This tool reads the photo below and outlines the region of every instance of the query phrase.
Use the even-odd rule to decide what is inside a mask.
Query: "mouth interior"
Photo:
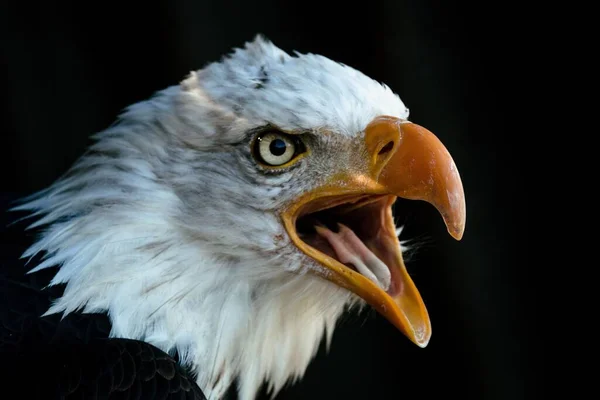
[[[398,263],[401,259],[400,248],[392,218],[391,208],[396,196],[385,196],[361,196],[318,199],[311,202],[301,211],[296,221],[296,231],[300,239],[324,255],[334,259],[348,268],[360,273],[391,295],[395,295],[402,289],[398,277]]]

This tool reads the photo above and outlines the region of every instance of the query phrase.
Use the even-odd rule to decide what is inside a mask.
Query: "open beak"
[[[419,293],[405,268],[392,214],[392,206],[398,197],[429,202],[440,212],[450,234],[459,241],[462,237],[466,219],[465,198],[461,180],[453,160],[447,150],[434,134],[415,124],[394,117],[379,116],[366,127],[363,150],[356,153],[367,155],[361,171],[339,172],[326,184],[303,196],[282,213],[283,222],[291,239],[299,249],[325,267],[313,272],[357,294],[384,316],[418,346],[425,347],[431,338],[431,325],[427,310]]]

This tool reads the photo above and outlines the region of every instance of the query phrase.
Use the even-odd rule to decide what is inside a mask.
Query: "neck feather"
[[[29,258],[42,251],[47,257],[29,273],[56,265],[61,266],[51,284],[66,283],[64,294],[45,314],[81,312],[85,313],[106,312],[112,323],[111,336],[144,340],[170,353],[177,352],[181,358],[197,375],[198,384],[210,399],[219,399],[236,379],[240,400],[251,400],[265,381],[274,395],[288,382],[300,378],[324,339],[329,343],[337,318],[356,299],[349,292],[312,274],[298,265],[306,262],[298,252],[283,244],[266,252],[241,250],[236,256],[200,236],[193,236],[180,229],[171,214],[179,205],[177,196],[151,179],[136,178],[140,191],[123,192],[125,186],[86,184],[67,178],[19,208],[32,211],[41,218],[31,226],[46,226],[39,239],[23,256]],[[126,194],[128,201],[117,201]],[[274,230],[271,235],[282,233]]]

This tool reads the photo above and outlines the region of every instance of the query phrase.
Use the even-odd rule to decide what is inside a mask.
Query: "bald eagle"
[[[451,236],[460,241],[465,227],[465,198],[459,173],[447,149],[429,130],[409,121],[409,111],[400,98],[388,87],[345,65],[316,54],[288,54],[260,35],[223,58],[189,74],[183,81],[125,109],[115,124],[95,135],[93,144],[71,169],[51,186],[22,201],[13,210],[27,213],[28,228],[39,233],[22,258],[39,260],[22,273],[33,275],[56,269],[43,291],[60,285],[64,288],[37,317],[107,315],[106,337],[121,341],[114,354],[130,354],[132,360],[153,360],[152,374],[171,379],[183,365],[193,378],[184,386],[201,388],[194,395],[219,400],[235,381],[240,400],[253,400],[264,381],[275,395],[288,381],[300,379],[323,340],[330,342],[336,321],[351,306],[370,305],[414,343],[424,348],[431,338],[431,323],[424,303],[405,267],[392,207],[398,197],[429,202],[440,212]]]

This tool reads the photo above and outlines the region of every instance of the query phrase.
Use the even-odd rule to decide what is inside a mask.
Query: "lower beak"
[[[375,119],[366,127],[364,144],[368,158],[365,170],[353,173],[341,173],[325,185],[304,196],[283,212],[282,217],[290,238],[299,249],[326,268],[315,273],[355,293],[376,309],[418,346],[425,347],[431,338],[431,325],[427,310],[417,289],[405,268],[392,214],[392,205],[397,197],[414,200],[424,200],[433,205],[441,214],[449,232],[455,239],[461,240],[464,230],[466,217],[464,192],[459,174],[452,158],[444,146],[433,133],[415,124],[392,117],[383,116]],[[391,285],[385,288],[337,259],[318,250],[301,239],[296,230],[297,219],[306,214],[354,202],[358,208],[363,198],[377,198],[377,216],[380,225],[375,236],[364,240],[365,246],[387,266],[391,275]]]

